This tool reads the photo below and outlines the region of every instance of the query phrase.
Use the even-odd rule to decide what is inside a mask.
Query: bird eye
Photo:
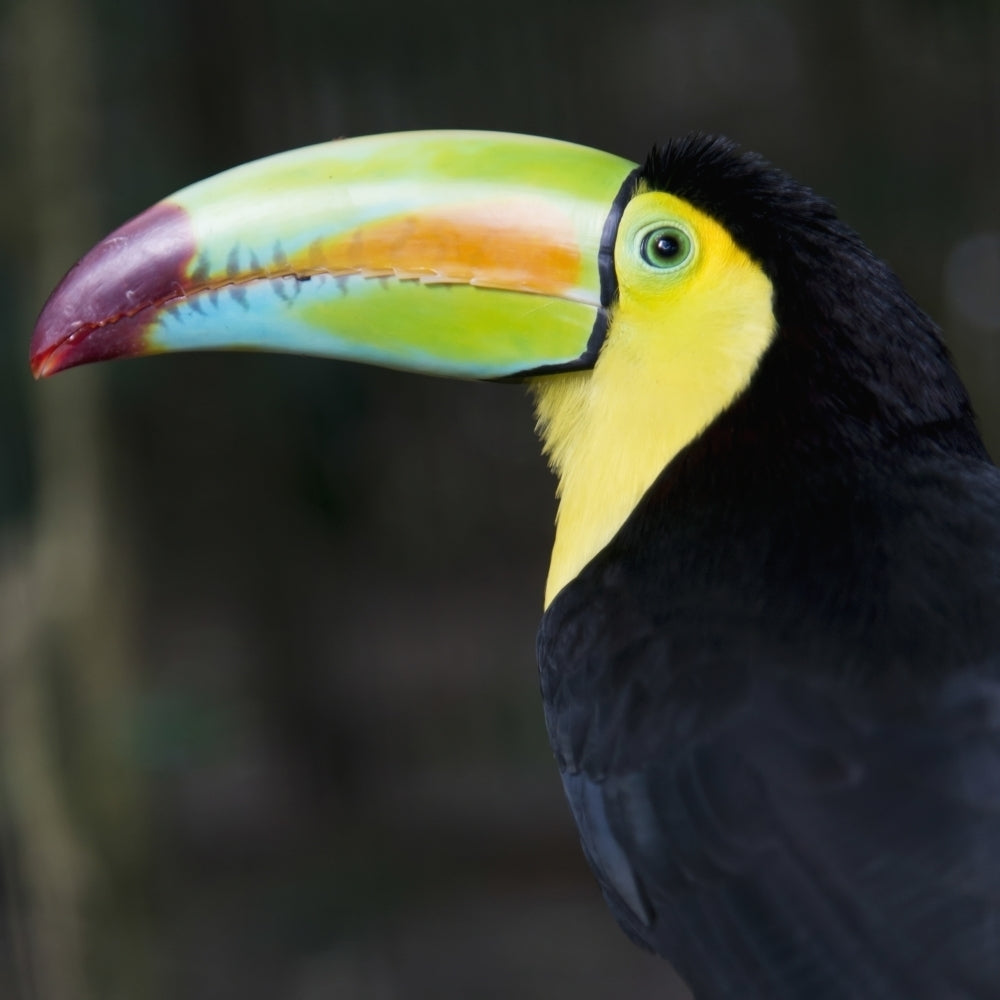
[[[685,263],[692,254],[692,240],[686,232],[676,226],[659,226],[645,233],[642,239],[640,250],[643,260],[652,267],[659,269],[674,269]]]

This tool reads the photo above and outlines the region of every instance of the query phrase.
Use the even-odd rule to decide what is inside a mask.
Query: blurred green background
[[[1000,324],[1000,5],[994,0],[844,0],[840,3],[509,0],[502,4],[243,0],[3,0],[0,34],[0,997],[33,1000],[608,997],[682,997],[667,965],[634,949],[615,928],[583,863],[544,736],[533,651],[554,512],[551,481],[533,438],[530,404],[518,387],[439,382],[299,358],[191,355],[77,370],[36,386],[25,358],[33,319],[59,276],[101,235],[170,191],[241,161],[337,136],[429,127],[508,129],[581,141],[639,160],[654,141],[691,129],[729,133],[827,194],[944,326],[993,446],[1000,442],[997,335]]]

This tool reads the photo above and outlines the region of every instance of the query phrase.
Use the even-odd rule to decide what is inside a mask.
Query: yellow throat
[[[619,294],[600,356],[593,370],[534,378],[539,435],[558,481],[557,527],[545,595],[546,607],[613,537],[665,466],[746,388],[775,331],[771,283],[758,264],[740,249],[720,224],[677,197],[661,192],[640,190],[625,208],[615,243],[615,265]],[[682,242],[687,255],[675,263],[649,252],[658,233]]]

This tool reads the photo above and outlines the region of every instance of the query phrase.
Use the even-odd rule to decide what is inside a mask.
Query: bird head
[[[729,142],[692,136],[655,150],[642,167],[603,152],[548,139],[475,132],[417,132],[337,141],[269,157],[188,187],[132,219],[93,248],[66,276],[42,310],[31,345],[31,368],[39,378],[86,362],[183,350],[220,349],[288,351],[465,378],[528,381],[536,398],[539,431],[559,480],[560,508],[547,602],[610,540],[663,469],[744,393],[768,358],[777,356],[778,406],[794,413],[811,397],[862,415],[887,402],[886,383],[906,391],[907,373],[947,362],[932,328],[927,335],[897,283],[820,199],[753,155],[739,153]],[[861,323],[856,301],[876,279],[893,293]],[[920,335],[901,345],[898,322],[879,332],[880,310],[895,309]],[[921,396],[913,412],[933,420],[935,408]],[[952,404],[960,406],[965,393],[947,380]]]

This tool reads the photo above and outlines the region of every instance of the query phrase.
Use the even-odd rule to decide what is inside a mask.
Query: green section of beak
[[[189,187],[140,215],[97,246],[69,273],[42,311],[32,344],[32,366],[39,376],[92,360],[176,350],[236,348],[310,353],[454,376],[492,378],[591,365],[605,321],[599,262],[609,212],[634,165],[610,154],[547,139],[477,132],[424,132],[370,137],[322,144],[257,161]]]

